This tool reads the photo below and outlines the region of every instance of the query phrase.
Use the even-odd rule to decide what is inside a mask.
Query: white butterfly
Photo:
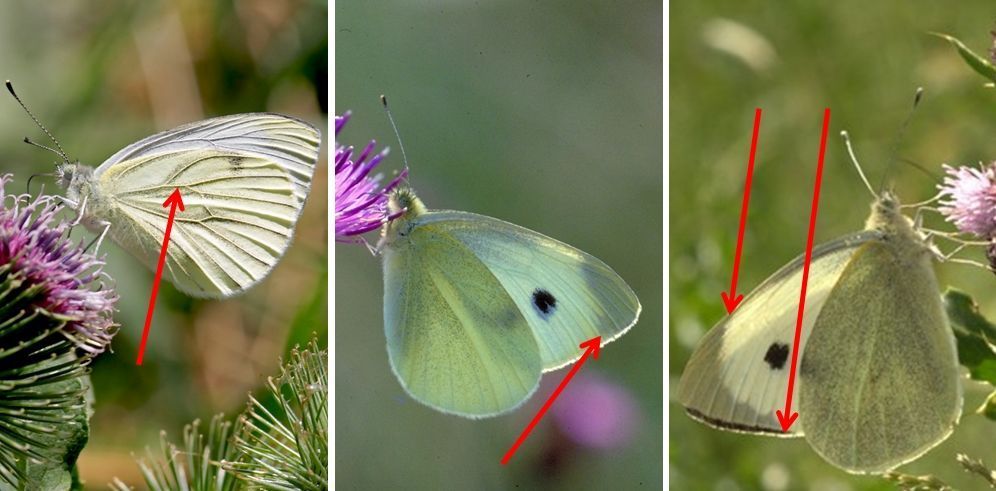
[[[690,416],[713,427],[730,431],[786,437],[804,436],[812,448],[827,461],[852,473],[882,473],[917,458],[949,437],[961,415],[962,391],[954,336],[942,304],[932,261],[942,257],[918,224],[902,214],[899,201],[889,192],[877,196],[864,230],[818,246],[813,250],[799,347],[798,370],[791,407],[798,411],[798,420],[784,432],[775,412],[785,407],[804,258],[800,256],[780,269],[745,297],[740,307],[705,334],[688,362],[680,380],[677,397]]]
[[[66,202],[77,211],[80,222],[99,235],[98,243],[106,234],[151,269],[156,268],[170,210],[163,203],[175,189],[180,189],[185,211],[177,211],[164,266],[164,277],[183,292],[198,297],[221,298],[239,294],[264,278],[287,250],[310,187],[320,147],[320,132],[312,125],[291,117],[270,113],[253,113],[224,116],[191,123],[145,138],[116,153],[95,169],[67,159],[57,169],[58,183],[67,190]]]

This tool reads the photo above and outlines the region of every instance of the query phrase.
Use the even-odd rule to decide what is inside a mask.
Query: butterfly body
[[[604,344],[623,334],[636,322],[640,309],[639,301],[625,282],[602,261],[565,244],[501,220],[465,212],[428,210],[409,189],[393,191],[389,209],[405,213],[385,226],[381,243],[385,281],[385,328],[391,367],[407,392],[421,402],[441,411],[473,418],[498,415],[516,408],[536,390],[541,373],[575,362],[583,352],[578,345],[598,335]]]
[[[932,262],[938,254],[928,240],[900,210],[899,201],[887,192],[874,202],[865,230],[816,247],[813,251],[799,349],[799,367],[791,407],[799,413],[798,420],[785,432],[774,414],[776,410],[784,410],[802,272],[801,256],[778,271],[745,298],[740,307],[706,334],[689,361],[679,383],[678,398],[694,418],[721,429],[778,436],[802,436],[825,460],[853,473],[881,473],[918,457],[947,437],[960,417],[962,398],[954,340],[943,309]]]
[[[163,275],[179,289],[193,296],[217,298],[238,294],[257,283],[268,274],[286,251],[310,188],[310,182],[318,156],[320,135],[317,129],[297,119],[270,113],[255,113],[219,117],[193,123],[149,137],[123,149],[95,169],[76,163],[64,163],[57,169],[59,183],[67,190],[66,200],[73,205],[85,227],[101,235],[105,230],[112,239],[151,269],[155,269],[170,213],[164,202],[176,190],[180,190],[185,209],[176,213]]]

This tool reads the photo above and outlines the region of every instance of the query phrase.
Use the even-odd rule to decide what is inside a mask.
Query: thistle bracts
[[[10,196],[3,191],[10,178],[0,175],[0,479],[14,486],[31,487],[32,480],[52,469],[67,476],[87,436],[87,404],[85,396],[89,389],[88,366],[91,357],[106,349],[115,331],[112,315],[116,294],[100,285],[103,263],[67,237],[71,225],[56,218],[59,206],[52,196]]]
[[[319,350],[314,338],[306,350],[294,349],[289,364],[283,367],[280,376],[267,380],[267,386],[276,403],[275,411],[251,396],[247,409],[239,419],[234,443],[239,460],[222,462],[222,466],[254,488],[274,490],[326,490],[328,485],[328,350]]]

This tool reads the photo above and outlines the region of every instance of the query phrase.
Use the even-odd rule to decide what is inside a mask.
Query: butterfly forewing
[[[199,297],[226,297],[242,292],[266,276],[287,250],[309,189],[319,149],[320,136],[316,129],[296,119],[274,114],[258,113],[220,117],[190,124],[149,137],[118,152],[95,171],[95,198],[84,211],[89,218],[110,223],[110,236],[149,267],[155,269],[169,214],[162,202],[176,189],[180,189],[185,209],[177,212],[170,238],[164,274],[180,291]]]
[[[600,335],[604,344],[619,337],[635,324],[641,308],[637,297],[621,277],[600,260],[575,248],[530,230],[497,219],[465,212],[447,211],[433,211],[419,218],[420,227],[430,228],[455,239],[457,246],[470,252],[500,283],[505,295],[509,296],[528,323],[539,344],[544,370],[556,369],[577,360],[584,351],[578,345]]]
[[[799,410],[808,442],[825,460],[853,472],[882,472],[914,459],[936,445],[950,434],[960,415],[961,394],[956,353],[931,263],[931,253],[924,247],[917,248],[898,235],[886,240],[865,243],[854,254],[826,302],[815,324],[800,366]]]
[[[742,301],[736,310],[707,333],[691,356],[679,382],[678,399],[691,416],[708,424],[727,430],[783,436],[802,436],[802,425],[797,422],[785,434],[775,414],[776,410],[784,409],[798,309],[804,259],[801,255],[767,279]],[[800,353],[805,353],[807,338],[827,297],[856,248],[865,242],[881,237],[878,232],[869,231],[841,238],[813,249],[801,339]],[[807,417],[800,411],[799,422]],[[793,407],[799,395],[796,391]]]
[[[451,235],[429,226],[420,226],[384,251],[385,293],[384,310],[387,344],[392,368],[408,393],[421,402],[442,411],[470,417],[492,416],[515,409],[536,390],[542,370],[539,348],[527,322],[498,280],[470,250]]]
[[[204,149],[253,155],[268,159],[286,170],[294,183],[295,194],[302,203],[307,197],[320,147],[320,133],[315,127],[298,119],[275,113],[246,113],[212,118],[183,125],[167,131],[150,136],[126,147],[108,158],[96,171],[98,175],[123,162],[149,155]]]

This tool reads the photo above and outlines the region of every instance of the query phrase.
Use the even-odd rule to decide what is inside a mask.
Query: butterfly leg
[[[989,265],[976,261],[967,259],[959,258],[951,258],[947,260],[953,263],[970,265],[973,266],[978,267],[990,272],[996,273],[996,271]]]
[[[70,225],[73,228],[80,224],[83,218],[85,210],[87,203],[87,196],[84,196],[83,200],[78,203],[61,196],[56,196],[66,204],[67,204],[76,211],[76,216],[74,220]]]
[[[94,253],[98,252],[102,242],[106,235],[109,230],[111,223],[107,221],[101,221],[97,223],[103,227],[99,235],[84,248],[84,251],[88,251],[95,243]]]
[[[363,244],[371,254],[375,257],[379,255],[381,250],[379,241],[378,246],[374,246],[369,243],[366,239],[362,237],[357,237],[359,238],[350,239],[343,242],[358,244]]]
[[[80,204],[63,196],[55,195],[54,197],[61,201],[58,206],[64,206],[68,205],[71,209],[75,209],[77,214],[74,220],[70,225],[69,231],[67,234],[67,238],[71,237],[72,232],[75,228],[81,222],[86,203],[86,196]]]
[[[938,254],[938,258],[943,262],[948,262],[960,264],[964,264],[982,268],[983,269],[991,272],[995,272],[991,266],[980,262],[968,259],[954,257],[957,253],[966,248],[969,244],[964,243],[959,245],[953,250],[946,254]],[[938,250],[934,252],[937,254]]]

